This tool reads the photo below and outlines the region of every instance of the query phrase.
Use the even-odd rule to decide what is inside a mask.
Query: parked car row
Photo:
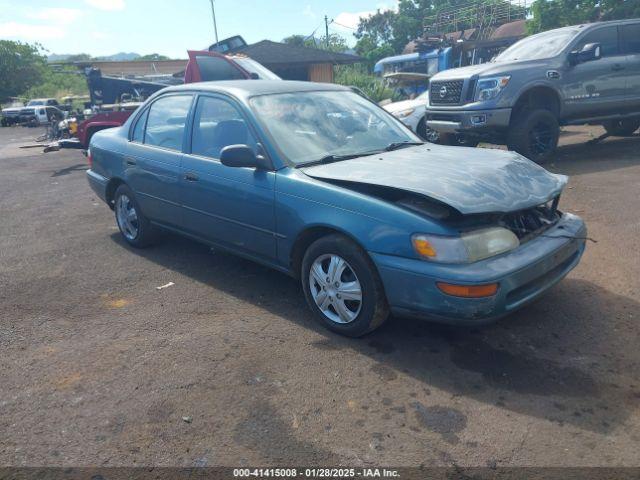
[[[475,145],[481,141],[505,145],[540,164],[546,161],[556,150],[561,126],[576,124],[601,124],[609,135],[630,136],[640,127],[640,18],[566,27],[523,38],[488,63],[443,71],[430,78],[428,93],[408,103],[392,104],[385,107],[424,138],[450,144]]]
[[[22,124],[32,126],[47,124],[56,121],[60,121],[66,117],[66,112],[60,108],[58,101],[52,98],[40,98],[31,100],[25,105],[19,102],[14,103],[8,107],[2,109],[1,125],[4,127],[16,124]]]

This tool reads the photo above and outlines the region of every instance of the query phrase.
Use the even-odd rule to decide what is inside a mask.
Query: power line
[[[333,23],[344,28],[345,28],[353,30],[357,30],[357,28],[352,27],[344,25],[333,20],[332,23]]]

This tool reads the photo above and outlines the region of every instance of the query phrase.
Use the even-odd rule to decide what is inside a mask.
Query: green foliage
[[[378,102],[392,97],[393,91],[385,86],[382,80],[374,75],[370,74],[366,66],[357,64],[355,65],[345,65],[336,67],[334,74],[334,81],[341,85],[357,87],[369,97],[373,101]]]
[[[27,89],[39,83],[46,71],[46,58],[41,54],[39,45],[31,45],[24,43],[5,40],[0,40],[0,101],[23,94]]]
[[[76,54],[68,56],[64,61],[65,63],[82,62],[88,62],[93,60],[92,56],[86,53],[79,53],[81,54]]]
[[[531,7],[532,19],[527,22],[527,29],[529,33],[535,33],[559,27],[605,20],[611,20],[640,17],[640,1],[636,0],[536,0]]]
[[[45,69],[40,82],[23,92],[27,98],[49,97],[58,98],[69,95],[88,95],[88,89],[85,76],[79,73],[77,68],[67,67],[62,69],[56,70],[49,68]]]
[[[368,59],[381,58],[383,53],[388,53],[390,48],[393,54],[401,54],[407,43],[422,36],[425,20],[435,18],[437,14],[458,8],[472,6],[469,0],[399,0],[397,12],[389,10],[379,11],[369,17],[361,20],[355,35],[358,40],[356,49],[360,55]],[[512,12],[520,7],[511,5],[508,0],[483,0],[478,3],[508,5]],[[477,20],[475,16],[469,15],[469,21],[462,21],[456,26],[460,29],[476,26]],[[377,50],[384,47],[385,51]]]
[[[154,53],[150,54],[144,55],[136,59],[136,60],[149,61],[159,61],[170,60],[170,57],[156,53]]]
[[[328,42],[326,35],[318,38],[312,36],[308,37],[301,35],[292,35],[283,39],[282,42],[286,44],[300,47],[315,48],[339,53],[349,49],[345,39],[340,35],[331,33],[328,37]]]

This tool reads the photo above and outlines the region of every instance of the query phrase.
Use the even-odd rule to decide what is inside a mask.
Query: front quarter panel
[[[411,244],[411,234],[416,233],[430,233],[453,236],[454,232],[436,222],[418,215],[380,199],[325,182],[314,179],[295,169],[287,168],[278,172],[276,183],[276,208],[278,237],[278,262],[285,267],[289,268],[292,249],[300,234],[309,228],[320,227],[328,228],[341,232],[351,238],[367,251],[410,258],[417,258]]]

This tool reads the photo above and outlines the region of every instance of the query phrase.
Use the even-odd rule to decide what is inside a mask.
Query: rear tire
[[[375,266],[366,253],[355,243],[343,235],[335,234],[318,239],[308,248],[302,261],[301,280],[306,299],[317,321],[330,330],[349,337],[357,337],[367,334],[382,325],[389,315],[389,309],[383,287]]]
[[[124,240],[130,245],[137,248],[143,248],[152,245],[157,239],[157,231],[142,212],[132,190],[126,185],[122,184],[117,189],[114,195],[114,211],[117,225]]]
[[[535,110],[525,110],[517,113],[513,121],[507,139],[507,145],[510,150],[514,150],[524,156],[537,163],[541,164],[547,161],[554,153],[558,143],[560,129],[558,121],[555,115],[548,110],[542,109]]]
[[[632,119],[613,120],[605,122],[603,126],[608,134],[614,136],[631,136],[640,126],[640,118],[630,118]]]

